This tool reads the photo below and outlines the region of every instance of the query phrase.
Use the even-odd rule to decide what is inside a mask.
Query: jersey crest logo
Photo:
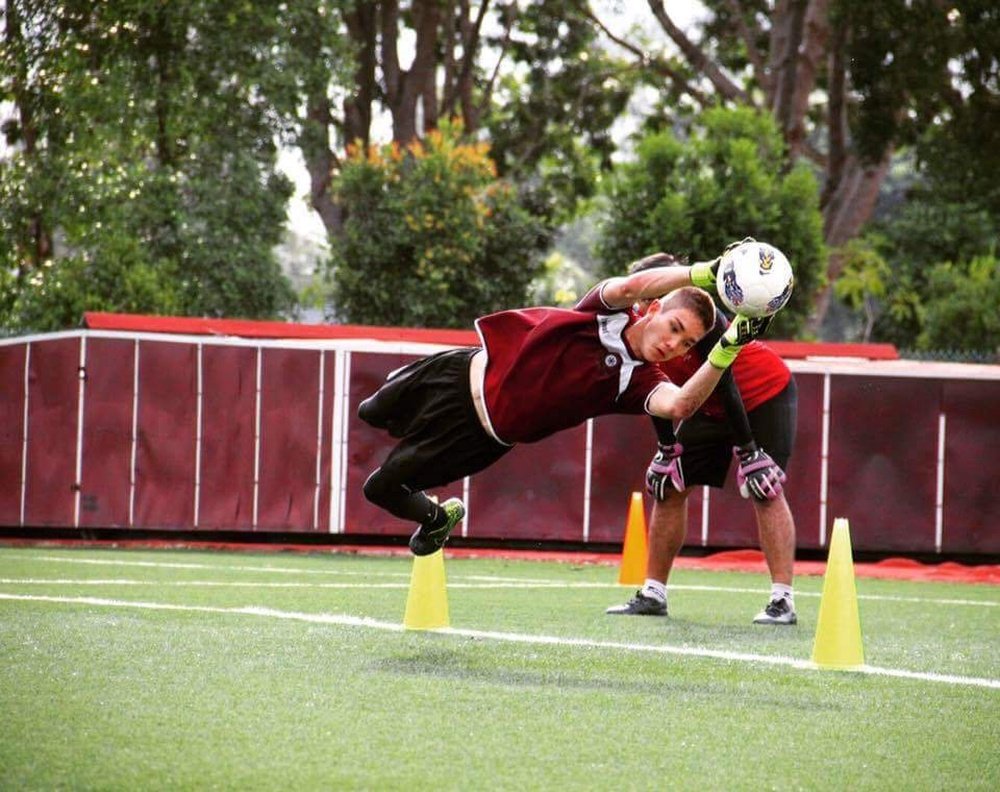
[[[614,368],[618,366],[620,361],[617,355],[611,354],[607,354],[604,359],[604,363],[607,368]]]

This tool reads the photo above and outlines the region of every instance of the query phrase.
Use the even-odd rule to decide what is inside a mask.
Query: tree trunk
[[[418,119],[418,100],[423,98],[424,122],[433,125],[437,118],[436,91],[435,82],[441,11],[438,0],[414,0],[411,10],[416,33],[415,54],[410,68],[404,72],[400,67],[397,48],[399,10],[397,0],[389,0],[383,4],[382,25],[382,62],[386,85],[386,99],[392,118],[394,141],[407,144],[420,136],[421,128]]]
[[[833,282],[842,272],[844,261],[838,249],[857,235],[873,213],[880,189],[888,170],[893,152],[891,147],[877,163],[865,164],[850,154],[844,164],[844,173],[829,201],[823,209],[825,242],[831,250],[827,270],[827,284],[814,299],[814,310],[809,323],[809,330],[818,335],[829,306]]]
[[[355,81],[355,92],[344,99],[344,118],[343,141],[348,144],[359,140],[366,149],[370,142],[370,131],[372,119],[372,106],[376,90],[376,71],[377,9],[375,3],[360,3],[344,14],[349,37],[356,44],[357,64],[354,75]]]

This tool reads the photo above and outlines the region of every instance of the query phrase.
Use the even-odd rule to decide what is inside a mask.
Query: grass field
[[[857,580],[867,672],[819,671],[808,667],[822,581],[815,577],[797,580],[797,628],[754,627],[749,621],[767,598],[763,575],[677,571],[672,581],[669,619],[608,617],[602,611],[632,593],[615,584],[615,567],[447,558],[451,631],[424,632],[401,629],[413,561],[403,557],[0,548],[0,789],[229,789],[250,790],[375,789],[738,789],[1000,789],[1000,588],[984,586]]]

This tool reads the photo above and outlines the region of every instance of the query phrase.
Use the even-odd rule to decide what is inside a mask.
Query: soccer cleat
[[[789,625],[797,624],[797,615],[790,601],[785,597],[771,600],[768,604],[753,620],[753,624]]]
[[[445,501],[440,507],[446,512],[446,522],[441,526],[433,528],[421,524],[409,539],[409,546],[412,553],[417,556],[427,556],[441,549],[447,540],[451,532],[465,515],[465,506],[459,498],[452,498]]]
[[[667,603],[644,594],[640,589],[628,602],[623,605],[610,607],[606,610],[606,614],[619,615],[667,616]]]

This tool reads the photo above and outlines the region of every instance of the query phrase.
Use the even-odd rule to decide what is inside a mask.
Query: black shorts
[[[712,419],[699,413],[682,422],[675,435],[684,447],[682,461],[685,483],[689,485],[705,485],[720,488],[724,486],[733,455],[733,447],[737,442],[728,423],[724,420]],[[781,392],[747,414],[756,444],[769,454],[780,467],[786,468],[795,440],[797,417],[797,388],[793,377]]]
[[[391,373],[386,382],[359,410],[359,415],[370,424],[386,430],[399,441],[381,466],[383,473],[414,491],[444,486],[480,471],[495,462],[512,448],[496,441],[484,430],[475,410],[469,383],[469,369],[472,356],[479,348],[468,348],[441,352],[422,359]]]

